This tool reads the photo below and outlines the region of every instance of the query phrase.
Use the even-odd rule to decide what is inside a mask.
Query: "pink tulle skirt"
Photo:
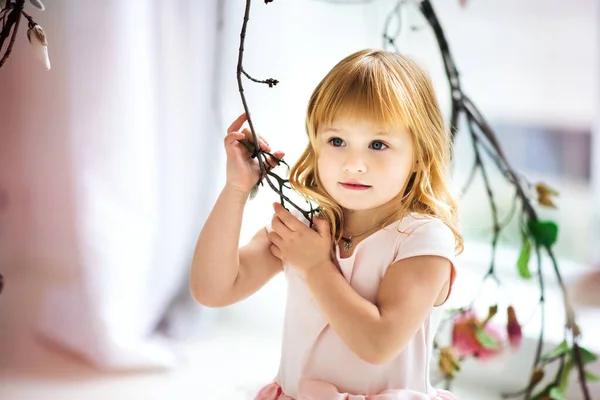
[[[291,397],[286,395],[278,384],[274,382],[262,388],[256,396],[254,400],[456,400],[458,399],[448,391],[438,390],[436,394],[432,397],[427,394],[407,389],[397,389],[387,390],[379,394],[371,395],[354,395],[346,393],[340,393],[335,386],[325,382],[312,380],[305,380],[300,382],[297,399]]]

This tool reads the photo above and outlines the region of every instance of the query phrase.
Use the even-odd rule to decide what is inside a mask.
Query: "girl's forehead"
[[[401,127],[405,125],[405,121],[400,114],[392,112],[384,112],[381,110],[376,111],[358,107],[341,109],[321,120],[326,124],[324,125],[347,124],[357,124],[370,125],[375,129],[388,129],[392,127]]]
[[[320,133],[328,132],[333,133],[370,133],[384,136],[393,134],[409,132],[402,122],[396,121],[388,123],[384,123],[365,117],[340,116],[335,118],[332,122],[321,124],[318,129]]]

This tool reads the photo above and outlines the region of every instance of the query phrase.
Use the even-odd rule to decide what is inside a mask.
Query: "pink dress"
[[[282,400],[286,399],[311,400],[454,400],[454,396],[448,392],[434,389],[430,384],[429,375],[434,336],[443,312],[441,307],[434,308],[402,352],[389,362],[379,365],[367,363],[350,350],[328,323],[301,277],[290,268],[284,266],[288,289],[280,367],[274,382],[264,387],[256,396],[254,400]],[[365,299],[375,302],[380,282],[389,266],[398,260],[419,255],[435,255],[444,257],[452,261],[451,284],[454,279],[454,237],[452,231],[439,220],[417,214],[410,215],[376,232],[356,245],[350,258],[341,259],[336,248],[337,262],[348,283]],[[306,223],[304,217],[293,211],[300,220]]]

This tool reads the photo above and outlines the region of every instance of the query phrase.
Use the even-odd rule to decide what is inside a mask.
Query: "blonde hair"
[[[342,209],[326,191],[320,181],[317,161],[319,149],[317,137],[319,128],[329,125],[338,117],[362,118],[384,128],[403,126],[411,133],[414,145],[414,156],[418,163],[416,172],[411,175],[398,201],[398,208],[390,220],[395,221],[410,212],[414,212],[438,218],[454,232],[456,252],[461,253],[463,246],[463,239],[455,225],[457,221],[457,204],[449,188],[448,177],[451,151],[449,137],[431,80],[424,70],[408,57],[392,52],[366,49],[350,55],[339,62],[316,87],[309,101],[306,118],[306,129],[309,142],[303,153],[290,171],[290,185],[307,200],[317,204],[321,214],[329,221],[332,235],[336,240],[340,240],[344,220]]]

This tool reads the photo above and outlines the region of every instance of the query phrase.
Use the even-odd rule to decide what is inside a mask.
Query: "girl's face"
[[[319,177],[325,189],[341,207],[347,210],[357,211],[383,209],[402,192],[411,173],[415,171],[414,152],[412,136],[405,128],[398,128],[384,132],[366,121],[356,121],[338,117],[330,126],[326,126],[319,130],[317,139],[319,143],[318,167]]]

